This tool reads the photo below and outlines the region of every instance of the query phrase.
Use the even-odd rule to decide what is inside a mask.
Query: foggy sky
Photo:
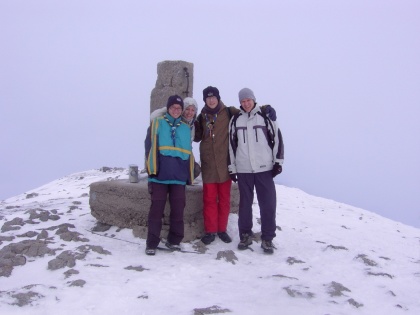
[[[125,167],[133,163],[144,165],[143,141],[149,118],[150,93],[155,86],[157,63],[166,60],[183,60],[194,63],[194,95],[201,109],[203,105],[202,90],[209,85],[218,87],[224,104],[239,106],[238,91],[244,87],[252,88],[259,105],[270,104],[276,108],[285,144],[285,165],[276,182],[322,197],[350,204],[420,228],[420,161],[420,61],[420,3],[416,1],[239,1],[144,1],[21,1],[0,1],[0,144],[1,152],[0,175],[0,200],[25,192],[71,173],[107,166]]]

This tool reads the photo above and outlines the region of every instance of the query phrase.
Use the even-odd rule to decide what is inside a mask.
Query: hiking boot
[[[181,249],[180,245],[171,244],[171,243],[167,241],[165,244],[166,247],[171,250],[176,251],[181,251]]]
[[[252,240],[251,236],[245,233],[246,234],[242,234],[240,239],[241,239],[238,245],[238,249],[240,250],[244,250],[248,248],[248,246],[252,244]]]
[[[265,253],[269,254],[273,254],[274,250],[274,244],[273,246],[271,239],[270,241],[268,240],[262,240],[261,245],[261,247]]]
[[[217,233],[219,237],[223,242],[228,243],[232,242],[232,240],[229,235],[225,232],[220,232],[218,233]]]
[[[146,247],[145,251],[146,255],[155,255],[156,251],[156,250],[157,249],[153,248]]]
[[[201,238],[201,241],[206,245],[207,245],[214,241],[215,239],[215,235],[217,234],[213,233],[207,233],[206,235]]]

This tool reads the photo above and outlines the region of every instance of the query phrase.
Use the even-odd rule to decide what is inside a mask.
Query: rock
[[[150,196],[148,191],[147,178],[143,177],[138,183],[130,183],[128,179],[108,181],[93,182],[90,186],[90,197],[89,201],[92,215],[100,222],[104,224],[116,226],[122,228],[132,228],[135,236],[145,239],[147,234],[147,227],[148,213],[151,205]],[[184,226],[185,235],[183,241],[185,242],[192,241],[204,235],[202,189],[202,184],[186,185],[186,206],[184,210]],[[235,213],[238,211],[239,199],[239,192],[237,184],[233,184],[231,194],[231,212]],[[169,203],[167,201],[161,237],[166,238],[169,227]]]
[[[21,226],[25,225],[25,224],[22,218],[20,218],[16,217],[10,221],[5,222],[3,225],[1,229],[1,232],[5,232],[14,230],[18,230],[22,227]]]

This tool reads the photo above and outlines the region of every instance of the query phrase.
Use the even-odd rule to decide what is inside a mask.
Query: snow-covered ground
[[[0,202],[0,314],[79,314],[137,314],[215,314],[219,313],[248,314],[420,314],[420,230],[385,218],[363,209],[310,195],[298,189],[277,185],[278,202],[277,213],[278,232],[273,244],[278,248],[272,256],[263,254],[259,243],[253,242],[252,250],[238,251],[237,214],[230,214],[228,230],[234,241],[227,245],[218,239],[199,254],[160,251],[154,256],[144,255],[145,240],[134,237],[130,229],[104,228],[90,215],[89,200],[89,184],[96,181],[128,178],[127,169],[114,168],[107,171],[93,170],[72,174],[21,195]],[[254,203],[254,232],[259,232],[259,205]],[[183,250],[196,251],[201,243],[198,239],[195,243],[182,243]]]

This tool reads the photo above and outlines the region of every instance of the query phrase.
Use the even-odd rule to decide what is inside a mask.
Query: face
[[[182,113],[182,109],[181,105],[177,104],[172,104],[168,109],[169,114],[174,118],[176,119],[180,117]]]
[[[214,109],[218,104],[218,100],[216,96],[211,96],[206,98],[206,105],[212,109]]]
[[[193,119],[196,113],[196,110],[194,105],[191,105],[187,107],[183,113],[183,117],[188,120],[189,120]]]
[[[247,113],[251,111],[253,108],[255,104],[254,105],[254,100],[249,98],[246,98],[244,99],[240,102],[242,107]]]

